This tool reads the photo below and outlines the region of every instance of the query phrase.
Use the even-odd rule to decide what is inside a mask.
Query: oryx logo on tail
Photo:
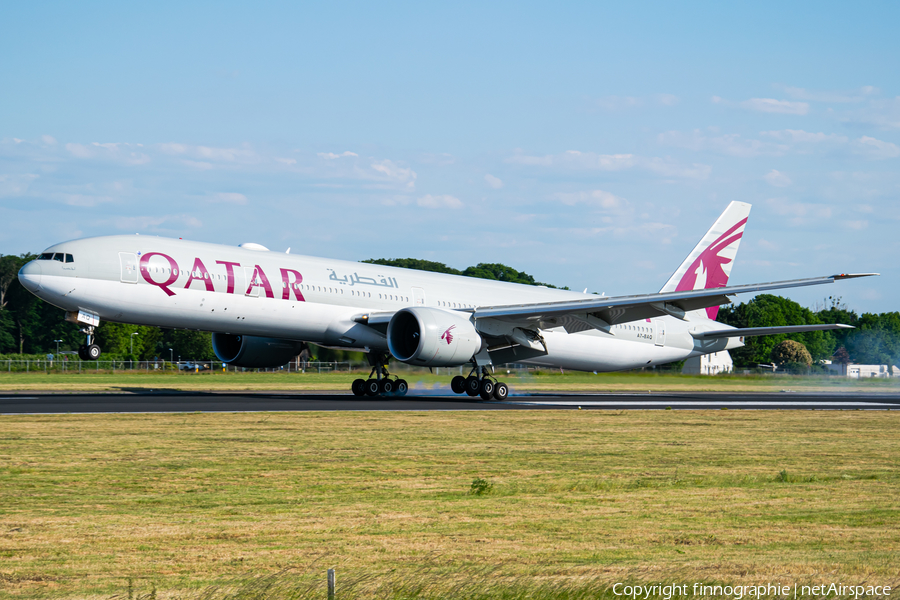
[[[663,287],[661,293],[669,292],[719,288],[727,285],[734,259],[737,253],[750,210],[749,204],[738,202],[732,202]],[[705,308],[706,317],[714,320],[718,312],[718,307]]]

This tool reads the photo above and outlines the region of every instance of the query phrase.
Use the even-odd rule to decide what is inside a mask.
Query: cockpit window
[[[66,254],[65,257],[65,262],[68,263],[73,263],[74,261],[73,255],[71,254]]]
[[[53,254],[54,253],[43,253],[39,256],[38,260],[52,260]]]
[[[52,259],[60,262],[64,262],[64,254],[62,253],[55,253]]]

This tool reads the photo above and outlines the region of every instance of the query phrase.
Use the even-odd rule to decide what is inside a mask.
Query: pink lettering
[[[151,252],[143,255],[140,260],[140,271],[145,281],[160,288],[169,296],[176,294],[168,288],[177,280],[179,273],[179,268],[177,262],[172,258],[162,253],[155,252]],[[161,256],[167,260],[169,265],[168,277],[166,281],[162,282],[158,282],[153,279],[150,273],[149,262],[152,256]],[[163,272],[167,272],[164,267]]]
[[[274,299],[274,293],[267,277],[259,265],[255,265],[254,271],[249,285],[244,295],[249,295],[253,287],[263,287],[266,293],[266,297]]]
[[[235,286],[234,267],[236,266],[240,266],[240,263],[236,262],[216,261],[216,264],[220,264],[226,266],[227,284],[227,294],[233,294]]]
[[[208,292],[215,292],[215,290],[207,269],[199,257],[195,259],[188,281],[185,286],[185,290],[189,288],[194,280],[199,280],[203,282]],[[200,273],[196,277],[195,273]]]
[[[305,301],[298,285],[304,281],[300,272],[290,269],[280,268],[283,284],[283,300],[289,300],[291,291],[292,289],[296,299],[299,301]]]

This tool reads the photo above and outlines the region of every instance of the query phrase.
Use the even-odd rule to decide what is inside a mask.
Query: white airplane
[[[237,247],[139,235],[92,237],[53,245],[19,271],[21,285],[42,299],[66,311],[66,320],[82,325],[87,338],[79,353],[84,360],[96,360],[102,352],[92,339],[100,320],[155,326],[210,331],[216,356],[227,364],[246,367],[282,366],[301,351],[303,343],[365,351],[373,368],[368,380],[358,379],[351,386],[355,395],[406,394],[407,382],[387,373],[389,358],[424,367],[472,365],[469,377],[455,376],[450,384],[454,392],[503,400],[509,388],[492,375],[494,365],[513,362],[589,371],[616,371],[661,364],[742,346],[744,336],[802,332],[850,327],[842,324],[808,325],[738,329],[714,321],[718,310],[732,295],[815,285],[874,274],[852,274],[726,287],[751,205],[733,201],[657,294],[612,297],[368,264],[272,252],[259,244],[246,243]]]

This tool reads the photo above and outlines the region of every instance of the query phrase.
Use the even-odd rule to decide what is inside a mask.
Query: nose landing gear
[[[408,382],[396,376],[391,376],[387,369],[388,356],[384,354],[369,353],[368,358],[373,367],[368,379],[355,379],[351,386],[351,390],[355,396],[400,396],[405,396],[408,390]]]
[[[93,342],[95,327],[93,326],[88,326],[81,330],[81,332],[86,334],[86,343],[80,346],[78,350],[78,356],[85,361],[93,361],[98,359],[101,355],[101,350],[99,346]]]

